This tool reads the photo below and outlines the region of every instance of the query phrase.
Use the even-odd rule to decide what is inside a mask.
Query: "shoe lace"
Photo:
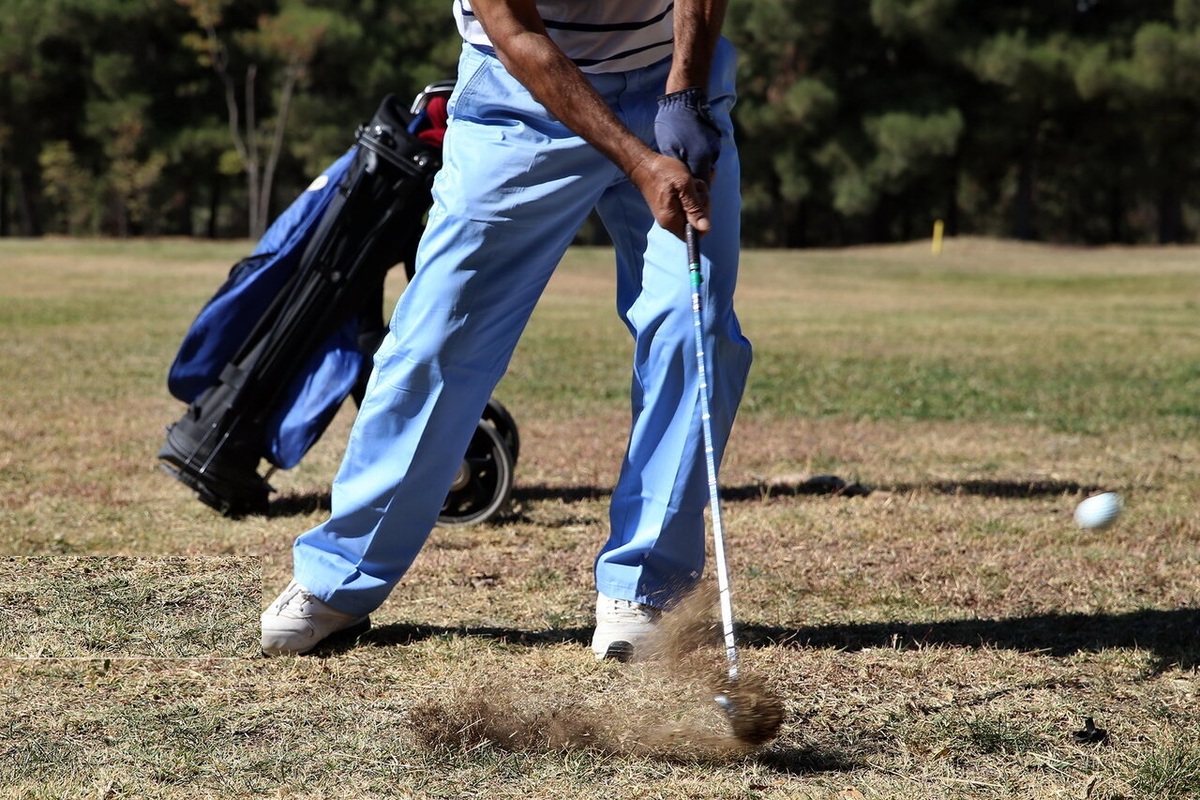
[[[651,622],[657,617],[657,611],[652,607],[625,600],[614,600],[609,608],[609,616],[612,622],[623,623],[632,623],[637,624]]]
[[[301,612],[314,596],[298,584],[293,584],[276,600],[276,607],[279,612],[289,611]]]

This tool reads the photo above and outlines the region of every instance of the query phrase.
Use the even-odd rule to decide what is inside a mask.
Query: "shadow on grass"
[[[1027,499],[1052,496],[1075,495],[1083,496],[1111,488],[1072,481],[1030,480],[971,480],[897,484],[875,487],[847,481],[832,475],[817,475],[801,481],[758,482],[721,488],[721,499],[727,502],[751,502],[802,496],[835,496],[849,498],[867,496],[877,489],[895,493],[930,492],[938,494],[966,495],[996,498]],[[568,504],[603,500],[611,496],[611,487],[587,486],[556,486],[542,484],[515,486],[511,498],[518,507],[523,504],[554,501]],[[330,511],[330,492],[284,494],[270,502],[268,516],[279,517],[306,515],[321,511]],[[496,523],[511,521],[514,515],[499,514],[489,522]]]
[[[1182,608],[1171,610],[1143,610],[1120,614],[1047,614],[1001,619],[950,620],[918,623],[908,622],[837,624],[795,629],[757,625],[742,626],[738,633],[746,646],[818,647],[857,650],[878,647],[940,646],[1001,648],[1058,657],[1113,648],[1135,648],[1153,653],[1155,660],[1153,671],[1158,673],[1176,666],[1186,670],[1200,666],[1200,608]]]
[[[357,646],[388,647],[402,646],[444,637],[458,637],[486,639],[503,644],[528,647],[550,646],[569,643],[590,644],[592,632],[590,628],[571,628],[537,631],[527,631],[497,627],[456,627],[414,624],[391,624],[375,627],[355,637],[325,641],[315,654],[320,655],[335,654]]]
[[[1024,481],[964,480],[962,481],[937,481],[926,483],[898,484],[885,487],[889,491],[899,493],[926,491],[943,494],[979,496],[993,498],[1013,498],[1017,499],[1069,495],[1086,495],[1113,488],[1068,481],[1034,480]]]
[[[1113,648],[1135,648],[1155,654],[1154,673],[1176,667],[1187,670],[1200,666],[1200,608],[1183,608],[1174,610],[1146,610],[1120,614],[1050,614],[994,620],[951,620],[919,623],[907,622],[837,624],[800,628],[748,625],[739,626],[738,637],[743,647],[830,648],[851,651],[880,647],[893,648],[938,646],[1001,648],[1058,657]],[[440,637],[476,637],[516,646],[536,647],[572,643],[587,647],[592,633],[590,627],[527,631],[510,628],[395,624],[375,627],[351,641],[333,642],[322,648],[322,654],[339,652],[354,646],[393,647]]]
[[[327,512],[331,510],[331,495],[329,491],[323,492],[297,493],[284,494],[270,501],[266,517],[281,517],[304,516],[318,512]]]
[[[721,486],[721,500],[733,502],[750,502],[801,496],[833,496],[849,498],[867,496],[877,489],[894,493],[931,492],[936,494],[967,495],[997,498],[1028,499],[1051,496],[1085,495],[1111,488],[1071,481],[1043,480],[982,480],[938,481],[885,485],[875,487],[844,480],[836,475],[819,475],[796,481],[764,481],[732,486]],[[605,499],[611,495],[611,488],[592,486],[562,487],[543,485],[517,486],[513,492],[514,500],[525,502],[559,501],[568,503]]]
[[[850,772],[865,765],[864,760],[831,748],[811,746],[798,746],[776,745],[776,746],[756,754],[753,759],[770,770],[787,775],[809,775],[828,772]]]
[[[721,486],[721,500],[732,502],[765,501],[774,498],[821,495],[851,497],[867,496],[872,490],[868,487],[830,475],[817,475],[801,481],[766,481],[734,486]],[[584,486],[563,487],[544,485],[532,485],[513,488],[513,500],[519,502],[536,502],[557,501],[566,503],[602,500],[612,496],[612,487]]]

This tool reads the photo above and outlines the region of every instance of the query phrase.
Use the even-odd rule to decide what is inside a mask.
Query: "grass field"
[[[497,394],[518,421],[522,443],[512,510],[481,527],[439,530],[358,645],[298,659],[257,656],[257,613],[288,579],[292,538],[320,520],[354,409],[349,403],[298,468],[271,478],[277,491],[270,516],[223,519],[155,466],[165,427],[184,411],[166,392],[164,375],[186,326],[248,246],[243,243],[0,240],[0,797],[36,798],[838,798],[1200,798],[1200,248],[1068,249],[960,238],[934,258],[927,245],[745,254],[739,309],[757,360],[722,474],[725,524],[744,665],[786,701],[781,738],[753,753],[730,745],[701,686],[668,665],[597,664],[589,653],[592,558],[606,535],[607,503],[627,431],[628,341],[614,314],[607,250],[573,250],[552,283]],[[1126,512],[1109,531],[1076,529],[1073,506],[1101,488],[1123,494]],[[809,478],[830,474],[871,489],[865,497],[807,492]],[[1093,743],[1076,737],[1089,718],[1108,735]]]

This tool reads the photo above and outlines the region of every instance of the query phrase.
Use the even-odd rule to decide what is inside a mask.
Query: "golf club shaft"
[[[696,347],[696,352],[699,386],[698,390],[706,463],[721,618],[730,680],[736,680],[738,673],[738,659],[735,638],[731,597],[726,560],[709,402],[708,380],[705,356],[701,294],[702,276],[698,233],[689,223],[686,228],[686,241],[692,294],[691,298]]]

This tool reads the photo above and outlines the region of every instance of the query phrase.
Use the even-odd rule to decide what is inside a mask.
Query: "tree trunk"
[[[253,241],[259,239],[265,227],[259,217],[261,185],[260,181],[259,152],[257,133],[257,122],[255,104],[255,88],[257,69],[256,64],[250,64],[246,70],[244,99],[245,109],[245,125],[244,142],[240,147],[247,176],[248,234]]]
[[[1032,240],[1036,239],[1035,221],[1036,209],[1034,197],[1035,173],[1034,143],[1030,141],[1021,157],[1018,167],[1017,188],[1013,203],[1013,236],[1020,240]]]
[[[809,201],[803,200],[796,205],[793,213],[789,214],[790,223],[787,227],[781,240],[788,247],[798,248],[807,246],[808,242],[807,234]]]
[[[1170,182],[1160,188],[1157,204],[1158,218],[1158,240],[1160,244],[1173,244],[1181,241],[1183,234],[1183,224],[1182,193],[1178,185]]]
[[[210,239],[216,239],[218,235],[218,218],[220,210],[221,199],[222,177],[219,171],[214,171],[210,185],[209,208],[209,213],[206,233],[206,237]]]
[[[10,235],[9,217],[8,186],[8,171],[4,166],[2,157],[0,157],[0,237],[6,237]]]
[[[270,219],[270,207],[273,191],[273,180],[284,145],[286,125],[290,110],[291,101],[295,87],[299,79],[299,69],[293,65],[287,69],[278,109],[271,147],[266,164],[262,171],[257,213],[259,231],[252,233],[252,238],[256,240],[264,234]]]
[[[961,166],[959,157],[956,153],[952,160],[946,190],[945,211],[943,220],[944,224],[944,235],[952,237],[958,235],[960,220],[959,207],[957,201],[957,197]]]
[[[1119,181],[1114,181],[1110,186],[1108,192],[1108,236],[1110,243],[1120,244],[1124,242],[1123,225],[1124,205],[1124,198]]]
[[[26,173],[18,169],[16,173],[15,189],[17,194],[17,201],[20,223],[19,231],[20,235],[28,237],[36,237],[42,234],[35,208],[34,199],[37,195],[36,184]]]

